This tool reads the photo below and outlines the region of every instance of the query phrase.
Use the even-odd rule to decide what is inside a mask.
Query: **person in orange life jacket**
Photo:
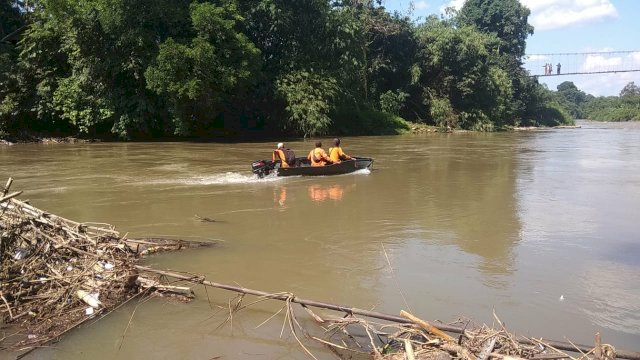
[[[327,164],[331,164],[332,162],[330,158],[322,148],[322,143],[319,141],[315,143],[316,147],[311,151],[307,157],[310,161],[312,166],[323,166]]]
[[[353,158],[344,153],[340,146],[340,139],[335,137],[334,142],[334,147],[330,148],[329,151],[329,156],[333,163],[338,163],[343,160],[349,160]]]
[[[281,163],[281,167],[284,168],[288,168],[289,166],[285,159],[286,159],[284,152],[284,144],[282,143],[278,143],[277,145],[277,149],[273,151],[272,156],[272,161],[277,162],[275,161],[280,161]]]

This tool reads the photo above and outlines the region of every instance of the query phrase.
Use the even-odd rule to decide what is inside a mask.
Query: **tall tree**
[[[378,1],[364,0],[344,0],[336,3],[333,13],[335,21],[332,27],[342,31],[335,36],[335,43],[343,46],[336,46],[335,55],[343,70],[340,79],[348,79],[353,83],[343,83],[347,87],[351,87],[352,95],[362,99],[366,102],[377,106],[380,95],[390,90],[397,90],[406,87],[410,81],[410,70],[416,51],[416,43],[412,24],[408,18],[402,17],[398,14],[389,14],[384,7],[377,5]]]
[[[244,24],[247,35],[260,51],[265,72],[272,80],[293,70],[308,69],[325,69],[335,60],[326,55],[333,38],[327,36],[329,23],[330,6],[327,0],[248,0],[239,2],[239,9],[246,20]]]
[[[522,67],[522,58],[525,54],[527,37],[533,34],[534,28],[527,22],[531,11],[517,0],[467,0],[458,14],[456,20],[460,25],[472,25],[482,32],[495,35],[500,41],[491,49],[494,54],[492,61],[506,72],[511,80],[513,91],[513,100],[510,106],[515,118],[513,124],[526,118],[534,118],[537,114],[529,112],[540,104],[536,102],[544,98],[532,95],[543,90],[535,88],[540,85],[530,79],[529,75]],[[532,100],[535,103],[527,103]]]
[[[640,96],[640,87],[638,86],[632,81],[625,85],[625,86],[620,92],[620,97],[636,97]]]
[[[158,44],[170,34],[175,33],[188,37],[190,28],[183,26],[188,18],[188,2],[184,0],[179,1],[123,0],[40,0],[35,6],[31,24],[21,43],[21,54],[22,110],[26,118],[36,119],[41,124],[49,124],[49,128],[60,127],[54,124],[67,123],[73,130],[94,135],[112,132],[120,136],[160,134],[166,125],[162,121],[163,102],[146,88],[144,72],[158,50]]]
[[[329,76],[311,73],[304,71],[295,71],[279,80],[276,84],[279,95],[285,99],[287,106],[288,119],[287,126],[304,137],[324,134],[329,128],[331,121],[329,114],[334,105],[334,101],[337,91],[336,80]]]
[[[534,28],[527,22],[531,11],[517,0],[467,0],[459,12],[458,19],[462,25],[473,25],[483,32],[495,34],[500,40],[499,52],[509,54],[514,58],[519,60],[525,55],[526,41],[528,36],[533,34]]]
[[[234,1],[224,1],[221,7],[210,3],[191,3],[191,16],[196,35],[188,44],[182,44],[170,38],[160,46],[159,53],[155,62],[145,72],[148,87],[160,95],[166,96],[170,101],[170,111],[176,127],[176,133],[182,135],[206,135],[223,111],[223,101],[229,98],[237,89],[250,83],[255,77],[259,68],[259,51],[244,34],[237,31],[238,25],[243,19],[238,12]]]
[[[6,0],[0,0],[0,131],[5,131],[7,128],[12,126],[11,121],[18,107],[15,96],[15,92],[17,88],[17,83],[15,80],[15,74],[17,66],[18,53],[14,45],[15,40],[9,39],[9,35],[21,28],[24,24],[24,19],[19,9],[20,3],[16,1]]]
[[[431,114],[437,123],[446,118],[446,125],[468,128],[484,128],[493,121],[499,124],[503,123],[510,117],[508,104],[511,100],[512,89],[507,75],[504,70],[492,65],[490,50],[497,40],[494,36],[481,33],[470,26],[455,28],[451,23],[432,17],[418,29],[418,40],[419,48],[414,81],[422,88],[423,102],[432,108]],[[446,114],[452,110],[455,114]]]
[[[23,15],[20,10],[23,5],[22,1],[16,0],[0,0],[0,40],[2,40],[7,36],[17,30],[24,25],[24,20]]]
[[[565,81],[557,86],[557,93],[560,98],[560,102],[574,118],[578,118],[579,119],[584,118],[584,114],[583,107],[587,99],[587,94],[576,87],[574,83],[569,81]]]

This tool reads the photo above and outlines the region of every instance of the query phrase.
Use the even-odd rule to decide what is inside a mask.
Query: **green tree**
[[[524,103],[525,109],[520,125],[529,126],[546,126],[573,125],[574,121],[563,105],[559,102],[557,94],[540,84],[536,80],[532,80],[525,84],[529,87],[523,93],[527,95]]]
[[[451,11],[446,19],[430,18],[422,25],[396,13],[390,15],[378,0],[245,0],[29,0],[5,0],[0,3],[0,34],[5,34],[29,22],[18,45],[0,44],[0,131],[19,133],[23,131],[139,139],[170,134],[208,136],[218,131],[239,133],[245,129],[310,136],[331,132],[354,133],[399,133],[408,127],[403,118],[469,129],[488,130],[521,123],[545,123],[540,114],[564,122],[563,113],[554,110],[575,100],[568,91],[550,93],[522,68],[525,40],[533,29],[527,24],[528,10],[515,0],[468,0],[459,14]],[[622,109],[614,118],[632,118],[636,96],[624,96],[610,102]],[[625,93],[634,94],[633,86]]]
[[[239,2],[240,12],[246,20],[244,24],[247,36],[260,51],[265,72],[271,82],[283,75],[293,70],[305,69],[325,69],[335,64],[335,57],[327,56],[331,47],[333,38],[328,35],[330,20],[330,5],[328,1],[324,0],[292,1],[286,0],[248,0]]]
[[[53,106],[53,93],[57,87],[58,80],[68,75],[67,57],[61,49],[60,27],[55,18],[48,16],[43,7],[38,6],[34,12],[29,15],[30,23],[27,29],[21,34],[22,40],[15,49],[18,54],[9,76],[11,86],[4,88],[7,92],[4,99],[1,112],[11,115],[5,123],[14,133],[27,132],[36,132],[59,129],[68,130],[63,121],[59,121],[57,114]]]
[[[632,81],[627,84],[621,91],[619,95],[621,96],[619,97],[640,97],[640,87],[638,86]]]
[[[392,91],[390,90],[380,95],[380,107],[382,111],[391,114],[395,115],[399,115],[400,111],[404,105],[404,103],[409,94],[401,91]]]
[[[354,47],[354,40],[359,33],[352,23],[343,24],[338,11],[333,11],[330,3],[325,0],[293,1],[282,0],[248,0],[239,2],[240,13],[245,17],[244,32],[260,51],[262,67],[259,82],[249,96],[238,98],[237,107],[242,108],[252,107],[252,116],[258,118],[266,130],[296,133],[299,129],[291,124],[288,112],[284,109],[288,106],[277,83],[297,72],[321,73],[331,76],[339,71],[349,74],[349,78],[337,76],[335,78],[347,83],[352,74],[356,72],[353,57],[357,53],[347,50]]]
[[[606,121],[640,121],[640,90],[632,81],[622,89],[619,96],[597,97],[590,97],[586,103],[585,108],[586,117],[591,120]]]
[[[512,83],[512,100],[509,105],[509,113],[513,114],[513,119],[509,122],[514,125],[518,122],[528,118],[536,118],[536,113],[527,112],[536,108],[537,104],[530,104],[529,101],[537,101],[538,97],[533,94],[541,90],[535,88],[539,85],[530,79],[529,75],[522,67],[522,58],[525,54],[527,37],[533,34],[534,28],[527,22],[531,11],[517,0],[467,0],[458,14],[456,21],[460,26],[469,25],[475,26],[481,32],[494,35],[500,40],[491,47],[492,57],[492,63],[506,71]]]
[[[18,88],[18,84],[15,80],[15,73],[17,68],[18,52],[14,46],[13,42],[9,41],[8,36],[21,28],[24,24],[24,19],[19,10],[20,3],[16,1],[2,0],[0,2],[0,106],[0,133],[4,133],[9,128],[13,126],[12,121],[19,107],[15,94]]]
[[[587,98],[587,94],[576,87],[574,83],[569,81],[565,81],[557,86],[557,92],[559,96],[559,102],[565,107],[572,117],[577,119],[584,118],[584,113],[583,108]]]
[[[340,7],[335,7],[333,19],[337,29],[343,29],[336,36],[335,42],[344,46],[336,47],[338,57],[340,61],[337,78],[342,79],[341,86],[345,91],[349,91],[354,98],[360,99],[363,104],[370,105],[379,108],[377,101],[383,93],[390,91],[402,91],[410,84],[411,76],[410,71],[417,48],[417,44],[411,20],[396,13],[392,15],[387,12],[384,7],[379,6],[373,1],[355,1],[340,1]]]
[[[217,6],[211,3],[192,3],[191,8],[191,15],[196,35],[189,44],[181,44],[170,38],[160,46],[159,53],[155,62],[147,70],[145,74],[149,88],[160,95],[166,96],[170,101],[170,110],[176,129],[176,135],[206,135],[224,109],[223,101],[240,88],[251,84],[259,69],[259,52],[243,33],[237,32],[238,24],[243,21],[234,2],[228,1],[221,6]]]
[[[23,14],[20,10],[24,5],[22,1],[14,0],[0,0],[0,41],[10,42],[9,40],[4,38],[6,37],[23,26],[25,22]]]
[[[36,3],[31,23],[20,44],[21,55],[19,80],[21,84],[20,97],[22,117],[28,120],[30,127],[34,122],[47,129],[62,128],[92,135],[106,135],[111,132],[123,137],[140,134],[162,134],[165,125],[162,121],[163,102],[147,89],[143,73],[157,52],[159,42],[172,32],[188,35],[189,31],[181,23],[181,19],[189,13],[183,2],[142,0],[131,1],[113,0],[80,1],[76,0],[43,0]]]
[[[528,36],[533,34],[534,28],[527,22],[531,11],[517,0],[467,0],[459,12],[458,19],[462,25],[474,25],[481,31],[487,33],[495,34],[500,41],[499,47],[496,49],[501,53],[506,53],[519,60],[524,56],[526,47],[526,40]]]
[[[453,123],[447,115],[447,125],[454,127],[491,129],[490,122],[499,125],[507,123],[512,114],[509,106],[512,96],[511,84],[505,71],[492,64],[490,50],[497,40],[494,36],[481,33],[469,26],[457,28],[447,21],[431,18],[418,29],[417,37],[419,49],[414,70],[414,82],[421,90],[424,105],[431,106],[437,99],[439,109],[450,109],[458,115],[458,123]],[[437,124],[442,120],[434,119]],[[438,114],[443,112],[438,110]]]
[[[337,81],[331,77],[304,71],[297,71],[289,74],[278,80],[276,85],[279,95],[285,99],[288,116],[288,126],[305,137],[309,136],[313,136],[326,133],[332,123],[329,114],[334,106],[334,101],[338,92]]]
[[[627,112],[634,115],[626,116],[631,120],[636,120],[640,119],[640,87],[634,84],[634,82],[630,82],[620,91],[620,99],[622,103],[622,107],[628,109]]]

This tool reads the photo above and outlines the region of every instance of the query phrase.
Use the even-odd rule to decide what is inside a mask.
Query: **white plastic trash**
[[[82,290],[78,290],[76,294],[79,298],[89,305],[94,308],[98,308],[101,304],[102,303],[98,300],[99,294],[100,293],[89,293],[86,291]]]

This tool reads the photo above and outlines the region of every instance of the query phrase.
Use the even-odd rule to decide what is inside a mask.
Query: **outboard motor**
[[[273,169],[275,164],[273,162],[265,160],[259,160],[261,161],[256,161],[252,163],[252,172],[257,175],[258,175],[259,178],[263,178],[265,175],[269,175],[269,174]]]

